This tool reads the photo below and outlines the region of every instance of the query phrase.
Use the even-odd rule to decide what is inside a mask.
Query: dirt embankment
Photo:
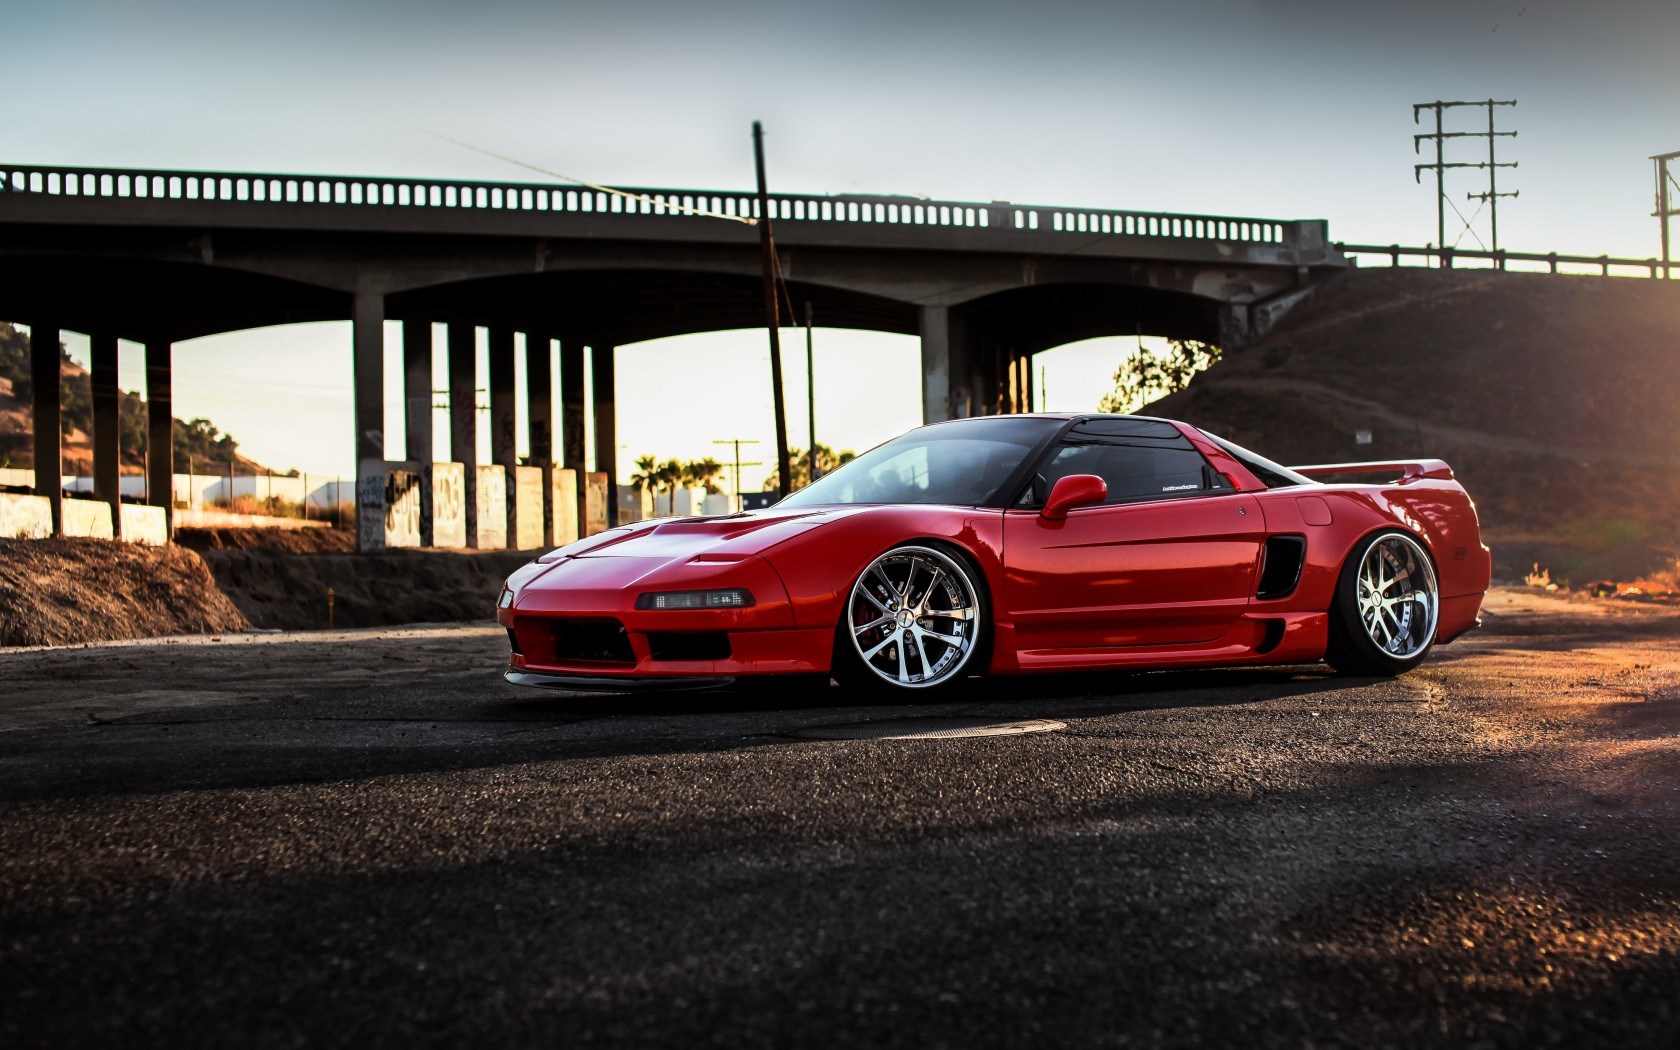
[[[331,625],[342,628],[490,619],[503,580],[515,569],[531,560],[536,552],[391,551],[375,554],[334,554],[300,555],[274,551],[222,549],[202,553],[218,585],[256,628],[317,629],[329,626],[328,591],[333,591]]]
[[[176,529],[174,539],[177,544],[199,552],[228,549],[273,551],[298,554],[349,553],[356,549],[356,535],[349,529],[319,528],[302,529],[225,527],[184,527]]]
[[[1476,500],[1500,576],[1512,579],[1538,561],[1560,579],[1633,578],[1672,563],[1680,514],[1680,284],[1635,279],[1387,268],[1353,272],[1319,291],[1253,347],[1229,355],[1181,392],[1156,402],[1148,411],[1201,425],[1287,464],[1425,456],[1447,459]]]
[[[202,559],[195,552],[174,546],[152,547],[95,539],[0,540],[0,646],[68,644],[135,637],[239,631],[249,627],[245,617],[219,589]]]

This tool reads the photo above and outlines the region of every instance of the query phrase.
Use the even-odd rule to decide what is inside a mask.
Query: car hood
[[[552,552],[544,560],[571,558],[639,558],[666,561],[695,559],[729,561],[757,555],[800,534],[872,509],[862,506],[779,509],[774,508],[722,516],[655,519],[621,526]]]

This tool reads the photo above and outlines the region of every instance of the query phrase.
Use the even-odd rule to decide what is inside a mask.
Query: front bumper
[[[779,576],[768,563],[757,557],[672,562],[661,559],[586,557],[560,562],[518,593],[511,608],[497,610],[498,621],[509,631],[512,651],[507,679],[515,684],[583,688],[694,688],[696,683],[720,684],[750,676],[828,673],[832,659],[834,628],[799,626]],[[647,591],[725,588],[742,587],[754,596],[750,607],[700,610],[636,609],[636,596]]]

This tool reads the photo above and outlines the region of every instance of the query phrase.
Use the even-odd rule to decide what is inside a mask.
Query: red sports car
[[[1431,460],[1286,468],[1184,423],[1138,416],[1037,414],[973,418],[925,426],[878,447],[766,510],[717,517],[660,519],[621,526],[547,554],[510,577],[497,605],[512,646],[510,683],[575,688],[712,685],[771,675],[831,675],[845,684],[913,691],[952,686],[973,676],[1055,671],[1327,661],[1345,674],[1396,675],[1417,666],[1431,648],[1475,627],[1491,567],[1472,502],[1444,462]],[[1369,484],[1329,484],[1317,479],[1380,474]]]

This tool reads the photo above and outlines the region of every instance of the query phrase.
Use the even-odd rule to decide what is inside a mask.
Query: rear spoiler
[[[1455,476],[1446,462],[1436,459],[1418,459],[1406,461],[1377,461],[1311,465],[1290,467],[1293,471],[1309,477],[1317,477],[1329,475],[1375,473],[1397,475],[1402,483],[1424,478],[1450,481]]]

